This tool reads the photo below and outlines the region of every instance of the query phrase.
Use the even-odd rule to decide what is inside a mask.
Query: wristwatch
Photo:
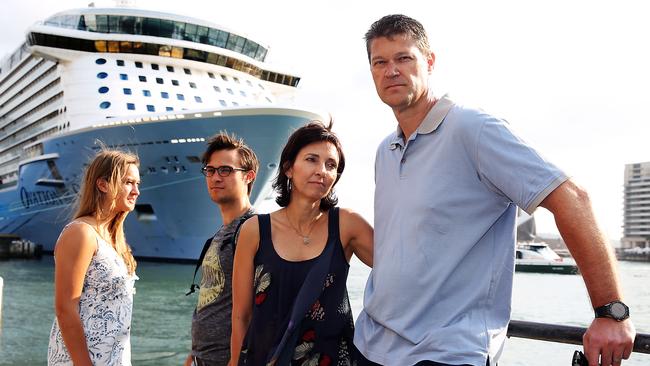
[[[629,318],[629,307],[619,300],[616,300],[609,303],[594,309],[596,318],[611,318],[617,321],[622,321]]]

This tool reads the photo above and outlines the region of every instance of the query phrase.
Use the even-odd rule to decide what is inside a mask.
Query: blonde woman
[[[48,352],[48,365],[130,365],[130,328],[136,263],[124,236],[123,223],[128,213],[134,209],[139,192],[140,177],[138,169],[139,161],[135,155],[111,150],[99,152],[89,165],[85,173],[79,198],[79,206],[72,221],[63,230],[55,246],[55,309],[56,317],[51,331]]]

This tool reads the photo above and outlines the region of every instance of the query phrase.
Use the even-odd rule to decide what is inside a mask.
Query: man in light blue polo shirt
[[[563,238],[578,264],[599,317],[594,320],[584,338],[584,348],[591,365],[618,365],[630,356],[635,332],[620,294],[613,254],[596,223],[587,194],[561,171],[515,135],[505,122],[482,111],[455,103],[447,95],[437,99],[430,90],[428,79],[435,61],[422,25],[413,19],[400,15],[390,15],[375,22],[366,35],[368,55],[377,92],[382,101],[392,108],[399,127],[380,144],[376,154],[375,228],[374,265],[366,287],[363,310],[356,323],[355,344],[369,365],[495,365],[502,349],[509,320],[514,266],[515,231],[517,206],[532,214],[539,205],[553,213]],[[612,314],[612,303],[626,310],[625,314]]]

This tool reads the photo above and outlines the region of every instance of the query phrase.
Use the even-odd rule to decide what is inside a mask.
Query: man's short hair
[[[371,58],[371,52],[370,47],[373,40],[377,38],[384,37],[390,39],[397,35],[406,35],[415,40],[418,48],[425,55],[429,54],[431,50],[426,32],[422,24],[416,20],[407,16],[398,14],[387,15],[374,22],[366,33],[365,38],[369,62]]]
[[[240,159],[241,168],[257,173],[259,166],[259,161],[256,155],[252,149],[244,143],[242,139],[235,136],[224,131],[222,131],[208,139],[206,151],[202,155],[201,161],[204,166],[208,163],[213,153],[222,150],[236,150]],[[248,184],[248,193],[250,196],[255,178]]]

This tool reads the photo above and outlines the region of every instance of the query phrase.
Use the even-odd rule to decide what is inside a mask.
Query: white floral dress
[[[134,274],[129,276],[126,264],[109,243],[97,235],[97,250],[92,259],[85,276],[82,292],[79,302],[79,308],[80,318],[83,326],[90,357],[94,365],[131,365],[130,328],[131,323],[134,288],[134,284],[138,277]],[[74,365],[63,340],[57,319],[55,318],[50,335],[48,350],[48,365]]]

